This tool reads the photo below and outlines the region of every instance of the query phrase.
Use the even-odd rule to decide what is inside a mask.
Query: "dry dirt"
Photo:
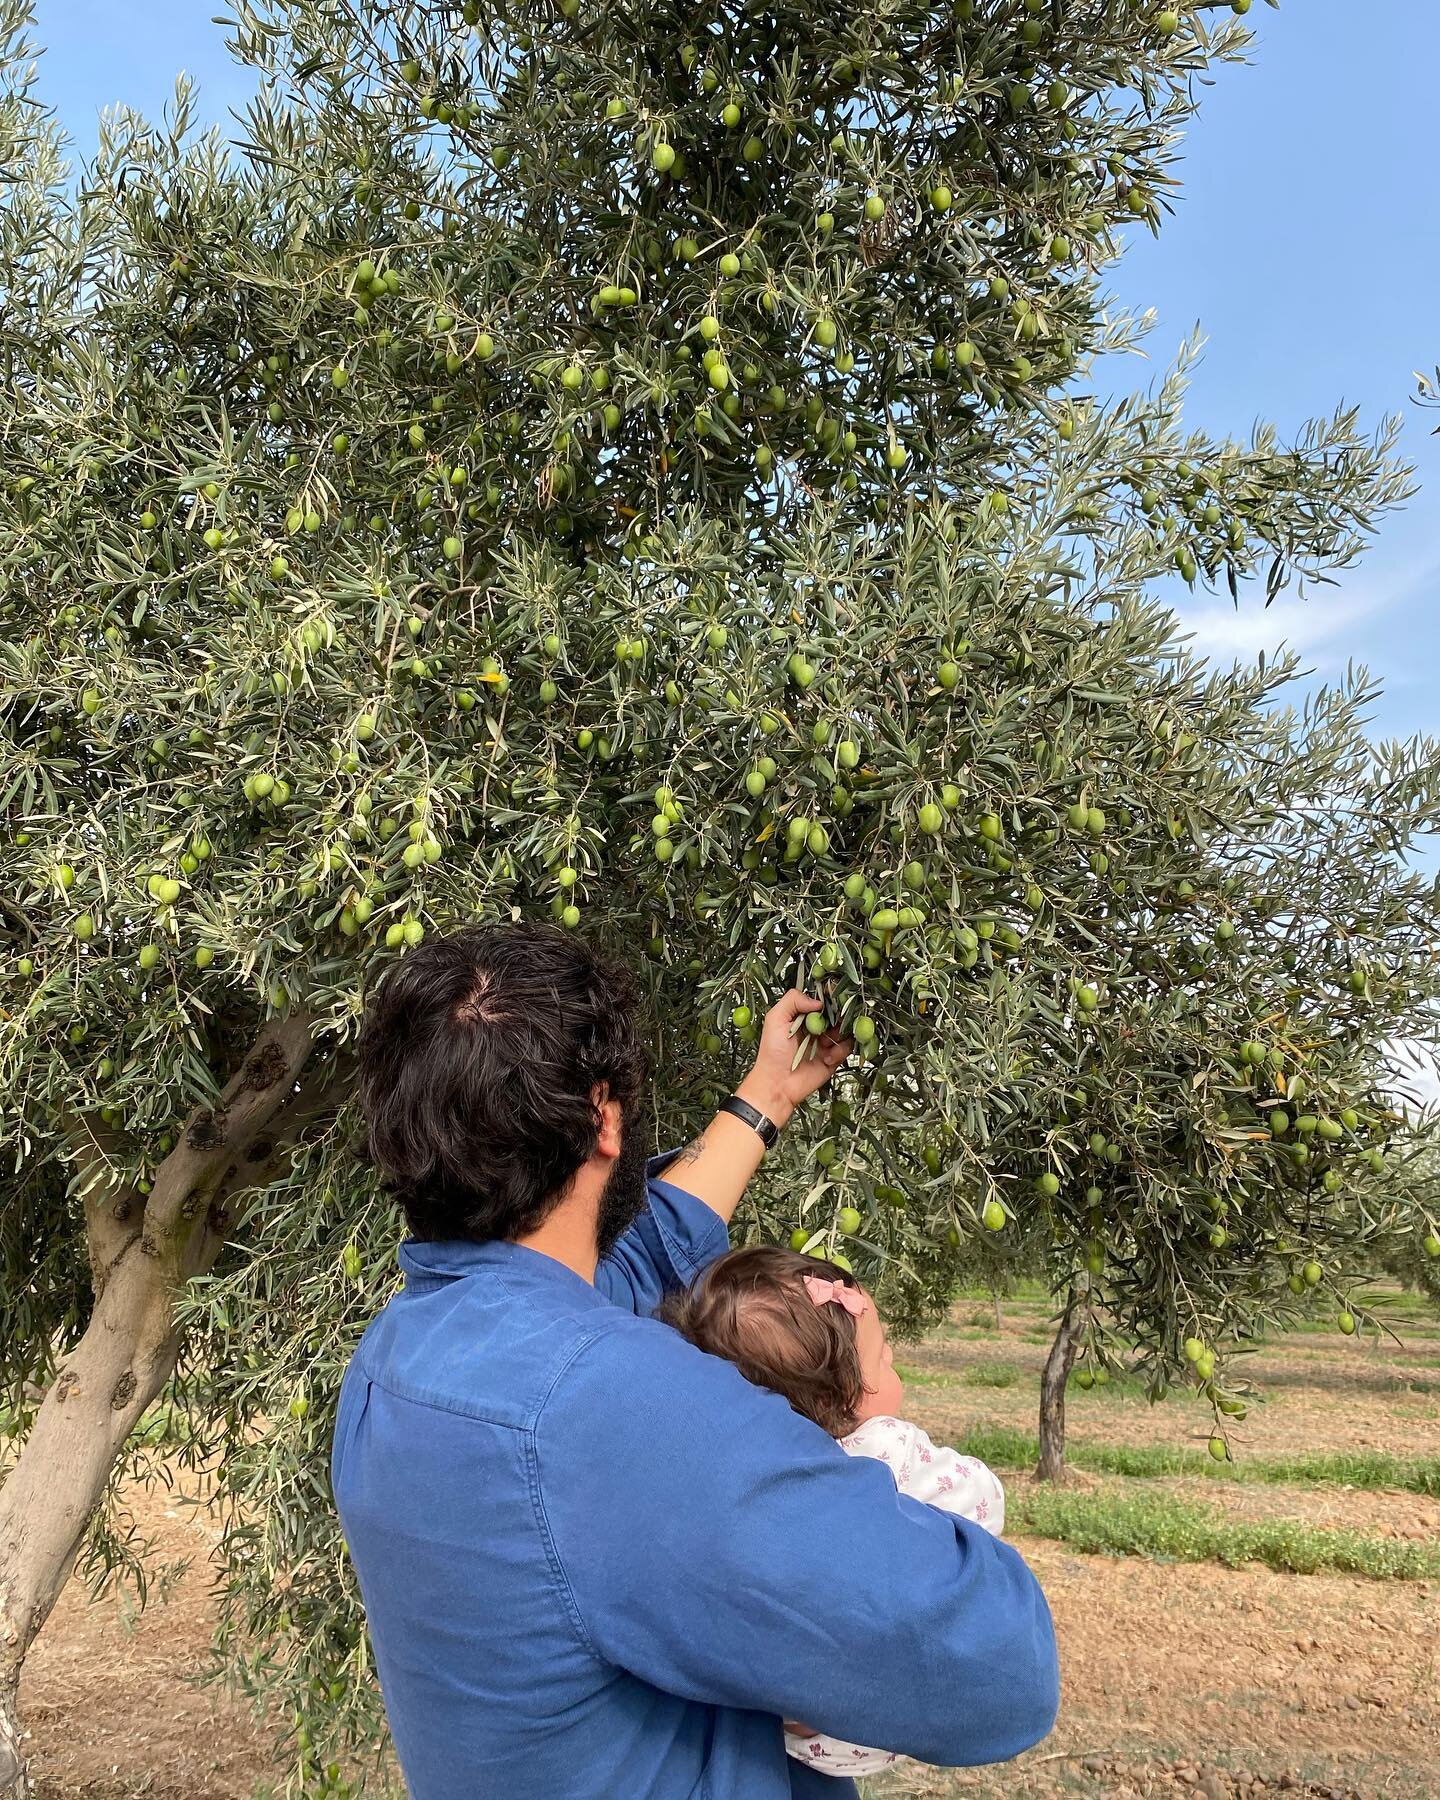
[[[1027,1536],[1022,1546],[1050,1596],[1062,1644],[1064,1698],[1057,1732],[1018,1763],[991,1771],[937,1771],[909,1765],[872,1790],[876,1800],[997,1800],[1004,1797],[1194,1795],[1201,1800],[1245,1794],[1440,1800],[1440,1585],[1084,1556]],[[193,1558],[189,1572],[139,1614],[123,1593],[93,1604],[73,1581],[30,1658],[22,1691],[40,1800],[246,1800],[258,1783],[283,1779],[267,1733],[215,1690],[195,1688],[212,1625],[208,1560],[214,1534],[205,1517],[165,1491],[131,1493],[130,1507],[165,1561]],[[1420,1333],[1405,1352],[1375,1352],[1340,1338],[1302,1337],[1252,1360],[1270,1399],[1252,1412],[1242,1454],[1264,1457],[1372,1446],[1402,1456],[1440,1455],[1440,1343]],[[911,1412],[936,1434],[987,1421],[1034,1431],[1035,1386],[1044,1347],[1025,1340],[1041,1316],[1037,1308],[1007,1308],[1002,1336],[973,1339],[964,1325],[901,1352],[903,1361],[944,1378],[911,1388]],[[1440,1534],[1440,1502],[1405,1493],[1370,1494],[1342,1488],[1243,1486],[1177,1478],[1161,1486],[1248,1517],[1290,1517],[1405,1535]],[[1074,1396],[1072,1437],[1113,1444],[1201,1442],[1207,1425],[1186,1399],[1151,1408],[1140,1398],[1095,1393]],[[977,1362],[1010,1364],[1022,1373],[1009,1388],[974,1387],[964,1378]]]
[[[188,1484],[177,1476],[176,1491],[131,1489],[126,1500],[142,1533],[154,1542],[156,1560],[171,1565],[190,1558],[190,1567],[166,1594],[137,1613],[131,1593],[121,1591],[93,1604],[78,1579],[72,1579],[27,1662],[21,1694],[39,1800],[123,1800],[144,1794],[155,1800],[247,1800],[257,1780],[274,1774],[267,1734],[222,1695],[193,1683],[205,1660],[213,1622],[210,1555],[215,1535],[202,1513],[177,1501]]]
[[[1063,1698],[1059,1725],[1049,1740],[1014,1766],[963,1774],[913,1770],[875,1793],[938,1796],[1175,1793],[1183,1786],[1231,1795],[1237,1773],[1261,1774],[1274,1789],[1287,1771],[1317,1791],[1431,1800],[1440,1792],[1440,1696],[1440,1591],[1433,1585],[1326,1576],[1296,1577],[1254,1567],[1234,1570],[1072,1554],[1063,1547],[1026,1538],[1023,1549],[1050,1597],[1062,1646]],[[1208,1771],[1192,1784],[1174,1780],[1176,1767]],[[1139,1772],[1133,1780],[1114,1771],[1116,1760]],[[1087,1771],[1086,1761],[1112,1766]]]

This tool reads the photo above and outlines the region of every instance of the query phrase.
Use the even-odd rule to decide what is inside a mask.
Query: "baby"
[[[1000,1482],[983,1463],[931,1442],[924,1430],[899,1416],[904,1397],[884,1327],[868,1294],[839,1267],[781,1247],[753,1246],[730,1251],[706,1267],[691,1288],[669,1293],[656,1314],[700,1348],[733,1362],[750,1381],[782,1394],[796,1411],[814,1420],[850,1454],[869,1456],[888,1464],[900,1492],[977,1523],[996,1536],[1004,1529],[1004,1494]],[[859,1746],[820,1734],[799,1722],[785,1721],[787,1753],[828,1775],[847,1776],[877,1773],[897,1762],[896,1753]]]

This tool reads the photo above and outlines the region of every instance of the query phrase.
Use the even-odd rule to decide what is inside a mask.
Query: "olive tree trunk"
[[[0,1794],[16,1795],[25,1800],[29,1790],[25,1777],[17,1704],[17,1683],[0,1681]]]
[[[75,1563],[88,1524],[107,1487],[116,1458],[139,1417],[166,1385],[180,1349],[172,1302],[188,1280],[212,1267],[234,1223],[229,1208],[236,1194],[273,1176],[273,1163],[305,1117],[314,1117],[313,1100],[296,1082],[313,1046],[311,1021],[296,1016],[265,1028],[214,1107],[198,1108],[160,1168],[148,1197],[115,1178],[105,1153],[106,1135],[86,1122],[78,1127],[89,1147],[84,1199],[95,1302],[86,1331],[61,1362],[17,1461],[0,1491],[0,1800],[23,1800],[30,1793],[16,1705],[21,1667]]]
[[[1039,1459],[1035,1473],[1037,1480],[1062,1481],[1065,1475],[1065,1397],[1068,1380],[1079,1348],[1087,1317],[1087,1306],[1072,1287],[1068,1294],[1056,1335],[1046,1360],[1042,1377],[1039,1423]]]

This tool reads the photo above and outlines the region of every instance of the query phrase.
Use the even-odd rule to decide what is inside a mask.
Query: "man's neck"
[[[523,1246],[548,1256],[572,1270],[588,1283],[594,1283],[598,1259],[595,1198],[572,1194],[551,1212],[534,1231],[514,1240]]]

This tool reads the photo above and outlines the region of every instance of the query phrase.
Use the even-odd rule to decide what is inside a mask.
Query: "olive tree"
[[[1440,1229],[1434,1222],[1440,1218],[1440,1149],[1435,1138],[1440,1119],[1432,1112],[1425,1127],[1414,1132],[1409,1150],[1414,1166],[1408,1182],[1420,1204],[1410,1219],[1400,1221],[1400,1229],[1377,1245],[1375,1260],[1377,1267],[1407,1289],[1413,1288],[1433,1306],[1440,1309]]]
[[[738,1228],[846,1260],[903,1329],[932,1320],[978,1257],[1046,1269],[1061,1320],[1045,1404],[1046,1469],[1060,1468],[1063,1381],[1078,1354],[1102,1365],[1123,1333],[1156,1384],[1188,1379],[1222,1428],[1245,1404],[1226,1352],[1320,1285],[1344,1303],[1347,1262],[1421,1204],[1385,1156],[1404,1123],[1386,1100],[1385,1040],[1433,1033],[1437,891],[1404,861],[1440,806],[1434,746],[1370,743],[1366,676],[1308,692],[1293,656],[1225,672],[1192,655],[1162,595],[1175,579],[1254,604],[1347,567],[1407,485],[1392,439],[1342,411],[1298,435],[1213,439],[1183,424],[1184,362],[1148,394],[1100,400],[1089,364],[1141,338],[1102,287],[1128,229],[1161,229],[1196,83],[1248,42],[1230,10],[1106,0],[664,7],[639,0],[236,4],[232,46],[260,80],[233,144],[196,130],[187,88],[161,127],[121,111],[72,189],[28,83],[23,0],[0,0],[6,82],[1,108],[0,797],[11,877],[0,909],[1,1341],[15,1449],[0,1497],[0,1737],[19,1776],[14,1700],[21,1662],[77,1557],[100,1577],[136,1558],[109,1522],[115,1472],[143,1409],[168,1394],[228,1510],[220,1640],[228,1670],[293,1721],[296,1780],[309,1792],[346,1791],[337,1748],[374,1749],[381,1722],[355,1590],[328,1506],[325,1451],[337,1377],[363,1323],[393,1288],[397,1216],[355,1155],[351,1050],[366,985],[426,934],[465,920],[552,917],[643,963],[655,1028],[657,1141],[692,1132],[747,1058],[764,1006],[787,981],[812,983],[858,1053],[769,1166]]]

